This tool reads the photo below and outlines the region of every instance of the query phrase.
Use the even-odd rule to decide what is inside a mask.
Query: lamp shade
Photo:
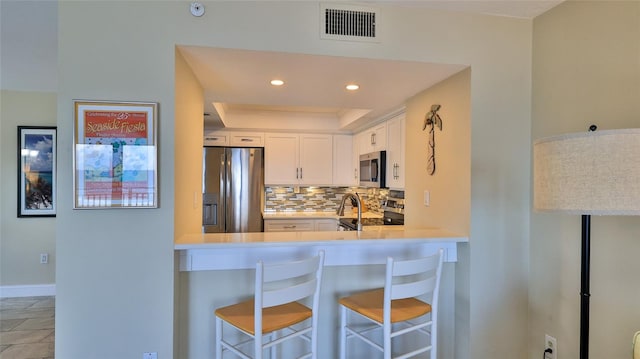
[[[542,211],[559,211],[573,214],[596,215],[640,215],[640,129],[597,131],[563,135],[539,139],[534,142],[534,209]]]

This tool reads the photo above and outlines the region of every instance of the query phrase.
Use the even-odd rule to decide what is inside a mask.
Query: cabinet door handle
[[[250,138],[243,138],[242,137],[241,142],[253,142],[254,140]]]
[[[286,226],[286,225],[282,228],[287,229],[295,229],[296,227],[296,225],[294,225]]]
[[[297,179],[301,178],[299,176],[299,168],[296,168],[296,179]]]
[[[304,178],[303,177],[302,167],[301,169],[300,167],[300,179]]]

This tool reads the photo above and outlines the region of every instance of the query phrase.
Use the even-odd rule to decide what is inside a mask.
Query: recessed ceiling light
[[[276,86],[280,86],[284,84],[284,81],[283,80],[275,79],[270,81],[271,85]]]
[[[355,84],[348,84],[347,86],[346,84],[346,89],[350,91],[354,91],[359,89],[359,85]]]

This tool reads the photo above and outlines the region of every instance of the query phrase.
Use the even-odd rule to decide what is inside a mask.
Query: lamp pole
[[[581,257],[581,291],[580,328],[580,359],[588,359],[589,355],[589,316],[590,294],[590,223],[591,215],[582,215],[582,243],[581,248],[582,252]]]

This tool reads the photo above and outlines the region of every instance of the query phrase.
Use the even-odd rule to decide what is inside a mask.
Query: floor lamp
[[[590,259],[590,215],[640,215],[640,129],[594,131],[596,126],[591,126],[590,132],[555,136],[534,141],[534,209],[542,211],[554,211],[582,215],[582,229],[580,331],[580,359],[588,359],[589,345]]]

